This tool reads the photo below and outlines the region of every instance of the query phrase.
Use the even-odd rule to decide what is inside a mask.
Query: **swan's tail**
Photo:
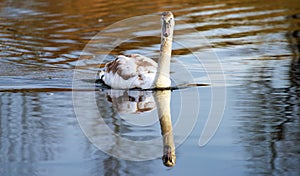
[[[105,71],[101,70],[97,73],[97,77],[95,83],[96,83],[100,84],[105,85],[104,78]]]
[[[101,70],[100,70],[98,74],[100,80],[104,81],[104,79],[105,71]]]

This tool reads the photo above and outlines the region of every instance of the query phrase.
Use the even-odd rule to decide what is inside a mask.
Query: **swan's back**
[[[129,55],[119,55],[115,60],[110,62],[105,65],[105,71],[100,73],[100,77],[104,82],[104,83],[113,88],[124,89],[136,88],[140,88],[144,89],[151,88],[153,84],[157,70],[157,63],[151,59],[147,57],[137,54],[133,54]]]

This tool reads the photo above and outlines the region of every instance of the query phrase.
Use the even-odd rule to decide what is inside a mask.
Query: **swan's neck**
[[[172,35],[171,35],[167,37],[163,37],[162,35],[161,43],[160,56],[158,62],[158,67],[155,85],[156,88],[166,88],[171,86],[170,75],[170,65],[172,46]]]
[[[155,92],[155,98],[160,122],[162,137],[163,135],[163,147],[164,145],[163,152],[163,161],[166,166],[171,167],[169,166],[174,166],[176,162],[175,147],[172,127],[172,123],[170,109],[171,91],[169,90],[159,90]]]

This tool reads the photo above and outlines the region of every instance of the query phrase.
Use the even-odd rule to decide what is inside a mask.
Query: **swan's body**
[[[152,86],[154,81],[157,69],[157,63],[153,60],[144,56],[137,54],[133,54],[131,55],[120,55],[113,61],[106,64],[105,68],[106,68],[105,72],[100,73],[100,77],[104,82],[106,84],[113,88],[127,89],[134,88],[139,88],[146,89]]]
[[[121,89],[142,88],[140,89],[159,88],[168,88],[171,86],[170,75],[170,61],[171,57],[172,43],[174,24],[175,24],[173,14],[170,12],[164,12],[162,15],[162,29],[161,40],[160,57],[157,63],[151,59],[147,57],[138,54],[124,55],[119,55],[115,60],[110,62],[105,65],[105,71],[101,71],[99,74],[101,80],[107,85],[113,88]]]

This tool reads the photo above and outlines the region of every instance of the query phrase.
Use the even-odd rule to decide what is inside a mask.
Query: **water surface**
[[[61,1],[32,0],[28,1],[0,0],[0,149],[0,175],[188,175],[299,175],[300,154],[299,105],[300,63],[299,58],[300,44],[300,5],[297,0],[279,1],[238,1],[234,0],[220,1],[155,1],[144,2],[136,1],[67,0]],[[217,132],[210,142],[202,148],[198,146],[199,138],[209,114],[211,102],[211,86],[172,91],[171,111],[174,125],[176,123],[181,94],[196,90],[199,94],[200,100],[198,120],[186,141],[176,149],[177,165],[171,169],[163,166],[160,158],[139,162],[120,159],[106,154],[91,143],[81,130],[75,115],[72,97],[72,83],[74,69],[78,63],[78,57],[86,58],[86,62],[79,63],[85,74],[95,73],[100,63],[94,62],[89,53],[81,53],[90,40],[102,30],[118,21],[141,15],[157,15],[166,10],[174,11],[177,22],[175,34],[179,41],[185,41],[186,47],[174,43],[172,70],[172,76],[180,75],[183,66],[199,81],[207,82],[207,73],[204,66],[208,66],[215,77],[224,73],[226,80],[227,99],[223,119]],[[144,128],[128,124],[118,116],[109,102],[102,103],[105,98],[97,89],[94,94],[99,98],[98,108],[105,111],[107,124],[119,134],[132,138],[143,140],[160,136],[159,123],[154,123]],[[127,54],[136,52],[152,57],[157,57],[159,48],[159,28],[157,31],[145,30],[144,34],[157,33],[157,37],[147,37],[140,33],[134,40],[127,41],[110,51],[112,55],[120,53]],[[197,62],[190,51],[201,53],[212,51],[217,54],[224,72],[216,68],[209,58],[202,58],[202,63]],[[189,25],[200,32],[201,38],[196,37]],[[194,97],[191,95],[186,97],[192,101]],[[188,121],[192,116],[185,114]],[[103,42],[101,46],[111,45]],[[99,56],[103,55],[102,51],[98,51]],[[108,41],[115,39],[113,35]],[[146,28],[152,25],[147,23]],[[108,56],[107,61],[113,58]],[[129,147],[128,152],[133,152]],[[121,28],[115,31],[125,30]]]

